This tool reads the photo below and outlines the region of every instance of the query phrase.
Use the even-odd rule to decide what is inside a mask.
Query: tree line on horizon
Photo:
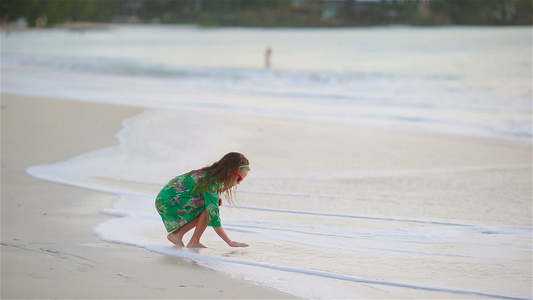
[[[370,1],[341,0],[165,0],[3,0],[0,3],[0,16],[3,25],[24,18],[30,27],[50,27],[67,22],[138,23],[196,24],[206,26],[259,26],[263,27],[284,26],[362,26],[395,24],[422,25],[532,25],[533,15],[533,0],[392,0]]]

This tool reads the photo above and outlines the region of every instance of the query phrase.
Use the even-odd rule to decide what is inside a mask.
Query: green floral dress
[[[204,177],[206,173],[197,173],[180,175],[167,183],[157,196],[155,203],[156,208],[161,217],[168,232],[171,232],[181,227],[192,220],[199,215],[205,210],[207,210],[207,225],[214,227],[221,227],[221,221],[219,215],[219,206],[218,206],[220,195],[221,183],[215,183],[210,186],[207,191],[193,191],[197,185],[200,178]]]

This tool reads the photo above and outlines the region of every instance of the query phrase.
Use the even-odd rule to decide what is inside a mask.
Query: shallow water
[[[347,123],[376,127],[420,131],[419,126],[445,134],[492,137],[531,143],[531,106],[532,88],[531,61],[531,27],[391,27],[324,29],[255,29],[238,28],[208,29],[185,26],[130,26],[107,31],[88,31],[82,34],[65,30],[30,31],[2,34],[2,66],[19,65],[66,71],[55,74],[49,79],[41,78],[38,71],[6,77],[21,77],[25,79],[3,85],[4,92],[32,93],[69,98],[75,97],[95,101],[114,101],[151,106],[216,105],[221,109]],[[200,89],[230,95],[221,99],[189,99],[183,89]],[[267,45],[273,49],[272,68],[266,71],[263,65]],[[249,98],[259,96],[265,99],[248,102]],[[72,72],[86,75],[70,78]],[[266,101],[275,101],[274,105],[265,105]],[[119,75],[135,80],[121,80]],[[236,94],[242,98],[235,102]],[[121,91],[109,93],[109,89]]]

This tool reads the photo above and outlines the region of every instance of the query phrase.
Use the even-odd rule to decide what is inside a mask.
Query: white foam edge
[[[526,298],[485,293],[481,292],[440,287],[419,285],[399,282],[378,280],[332,273],[328,272],[302,268],[285,266],[226,257],[221,257],[203,254],[196,250],[182,249],[166,245],[166,241],[163,241],[159,244],[154,244],[153,242],[134,233],[137,230],[145,228],[146,224],[141,222],[136,218],[127,217],[110,220],[97,225],[91,231],[104,241],[139,247],[157,253],[194,261],[204,266],[217,270],[212,264],[225,263],[248,266],[300,275],[309,275],[324,278],[362,284],[402,288],[420,290],[432,292],[437,292],[502,299],[509,299],[526,300]],[[266,280],[261,283],[284,292],[289,292],[285,288],[275,284],[270,283]],[[303,291],[298,292],[290,290],[290,293],[299,296],[314,297],[310,295],[302,295]],[[117,231],[116,228],[128,228],[128,230]],[[331,297],[331,291],[329,294],[323,297]],[[108,230],[109,226],[116,230]],[[115,223],[123,223],[119,225]],[[310,285],[306,282],[306,286]]]

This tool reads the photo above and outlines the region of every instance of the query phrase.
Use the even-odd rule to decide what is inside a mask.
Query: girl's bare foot
[[[187,246],[187,248],[207,248],[206,246],[199,242],[195,243],[193,242],[189,242]]]
[[[180,235],[175,231],[173,232],[172,232],[167,235],[167,239],[177,246],[179,247],[183,247],[185,246],[183,242],[182,241],[182,236]]]

